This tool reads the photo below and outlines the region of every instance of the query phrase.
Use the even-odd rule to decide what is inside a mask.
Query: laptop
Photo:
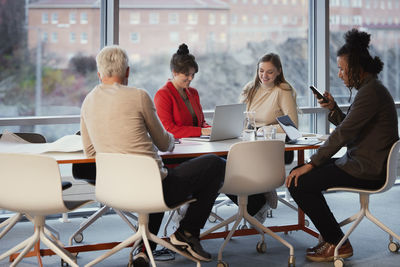
[[[278,122],[286,134],[286,138],[285,143],[289,144],[304,145],[314,145],[319,143],[322,141],[315,138],[302,137],[302,136],[301,132],[297,129],[294,123],[287,114],[276,118]]]
[[[245,104],[232,104],[228,105],[219,105],[215,107],[211,135],[209,136],[192,137],[186,138],[181,138],[184,140],[200,141],[204,141],[208,142],[222,140],[231,139],[240,137],[243,129],[244,118]]]

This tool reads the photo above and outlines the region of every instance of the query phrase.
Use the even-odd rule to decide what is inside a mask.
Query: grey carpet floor
[[[363,220],[350,239],[354,249],[354,256],[345,261],[345,266],[361,266],[365,267],[380,266],[400,266],[400,253],[391,253],[388,249],[388,235],[376,226],[367,220]],[[231,267],[262,266],[287,266],[289,250],[281,244],[270,237],[266,235],[267,251],[263,254],[256,253],[256,245],[259,240],[259,235],[242,237],[234,237],[224,250],[223,258]],[[83,244],[101,243],[116,241],[121,241],[133,233],[131,229],[116,215],[111,214],[104,216],[85,231]],[[372,196],[370,207],[371,212],[395,232],[400,234],[400,186],[396,186],[386,193]],[[316,244],[317,239],[303,232],[297,231],[286,234],[280,233],[278,234],[293,245],[295,250],[296,266],[308,266],[312,267],[333,266],[333,263],[315,263],[305,260],[305,248]],[[350,193],[330,193],[325,195],[330,206],[339,221],[356,212],[359,208],[358,195]],[[20,222],[4,237],[0,241],[0,253],[2,253],[27,237],[32,233],[32,224],[28,222]],[[296,223],[297,213],[279,202],[278,208],[273,211],[273,217],[266,220],[265,225],[270,226]],[[61,241],[66,244],[70,235],[79,225],[84,220],[81,218],[71,218],[69,223],[62,223],[56,219],[50,219],[46,222],[61,233]],[[123,250],[95,266],[127,266],[130,249]],[[202,241],[203,247],[212,253],[214,261],[207,263],[202,263],[202,266],[216,266],[217,262],[218,249],[222,243],[222,238]],[[83,252],[78,255],[78,265],[83,266],[106,251],[97,251],[95,252]],[[196,266],[192,262],[178,255],[174,261],[162,262],[157,262],[157,266]],[[44,266],[60,266],[60,258],[56,256],[44,256],[43,260]],[[218,208],[218,214],[226,218],[237,209],[234,205]],[[19,266],[24,267],[37,266],[36,258],[24,258]],[[9,266],[8,260],[0,261],[0,266]],[[173,231],[172,226],[167,229],[170,235]],[[209,221],[205,227],[209,227],[214,224]]]

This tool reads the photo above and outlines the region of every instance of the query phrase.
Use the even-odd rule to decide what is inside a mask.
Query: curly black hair
[[[177,51],[172,57],[170,63],[170,67],[171,71],[175,71],[174,72],[187,74],[188,73],[190,68],[194,68],[196,74],[198,71],[198,65],[193,55],[189,53],[189,50],[187,45],[183,43],[179,47]]]
[[[369,47],[371,35],[365,32],[359,31],[356,29],[352,29],[344,34],[345,43],[337,52],[337,56],[347,56],[348,66],[349,87],[351,90],[352,87],[359,88],[361,82],[360,77],[361,71],[367,72],[373,74],[377,74],[381,72],[383,68],[383,63],[380,58],[376,56],[372,58],[369,52]]]

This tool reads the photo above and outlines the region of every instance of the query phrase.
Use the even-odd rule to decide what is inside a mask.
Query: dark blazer
[[[392,144],[399,139],[397,115],[393,99],[389,92],[376,77],[371,75],[364,80],[357,93],[346,115],[341,111],[337,105],[328,115],[329,121],[337,126],[328,139],[317,151],[311,158],[312,163],[316,166],[320,165],[330,158],[343,146],[347,146],[347,151],[345,155],[338,159],[335,163],[338,167],[347,173],[355,177],[372,180],[377,180],[384,179],[386,170],[386,162]]]

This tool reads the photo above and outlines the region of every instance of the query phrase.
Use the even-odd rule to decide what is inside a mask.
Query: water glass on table
[[[255,112],[253,111],[246,111],[245,113],[244,111],[245,117],[245,119],[243,133],[242,137],[243,141],[252,141],[256,140],[256,129],[255,116]]]
[[[263,132],[264,138],[265,140],[269,140],[276,139],[276,135],[277,129],[276,127],[272,125],[267,125],[269,126],[264,126],[263,128]]]

